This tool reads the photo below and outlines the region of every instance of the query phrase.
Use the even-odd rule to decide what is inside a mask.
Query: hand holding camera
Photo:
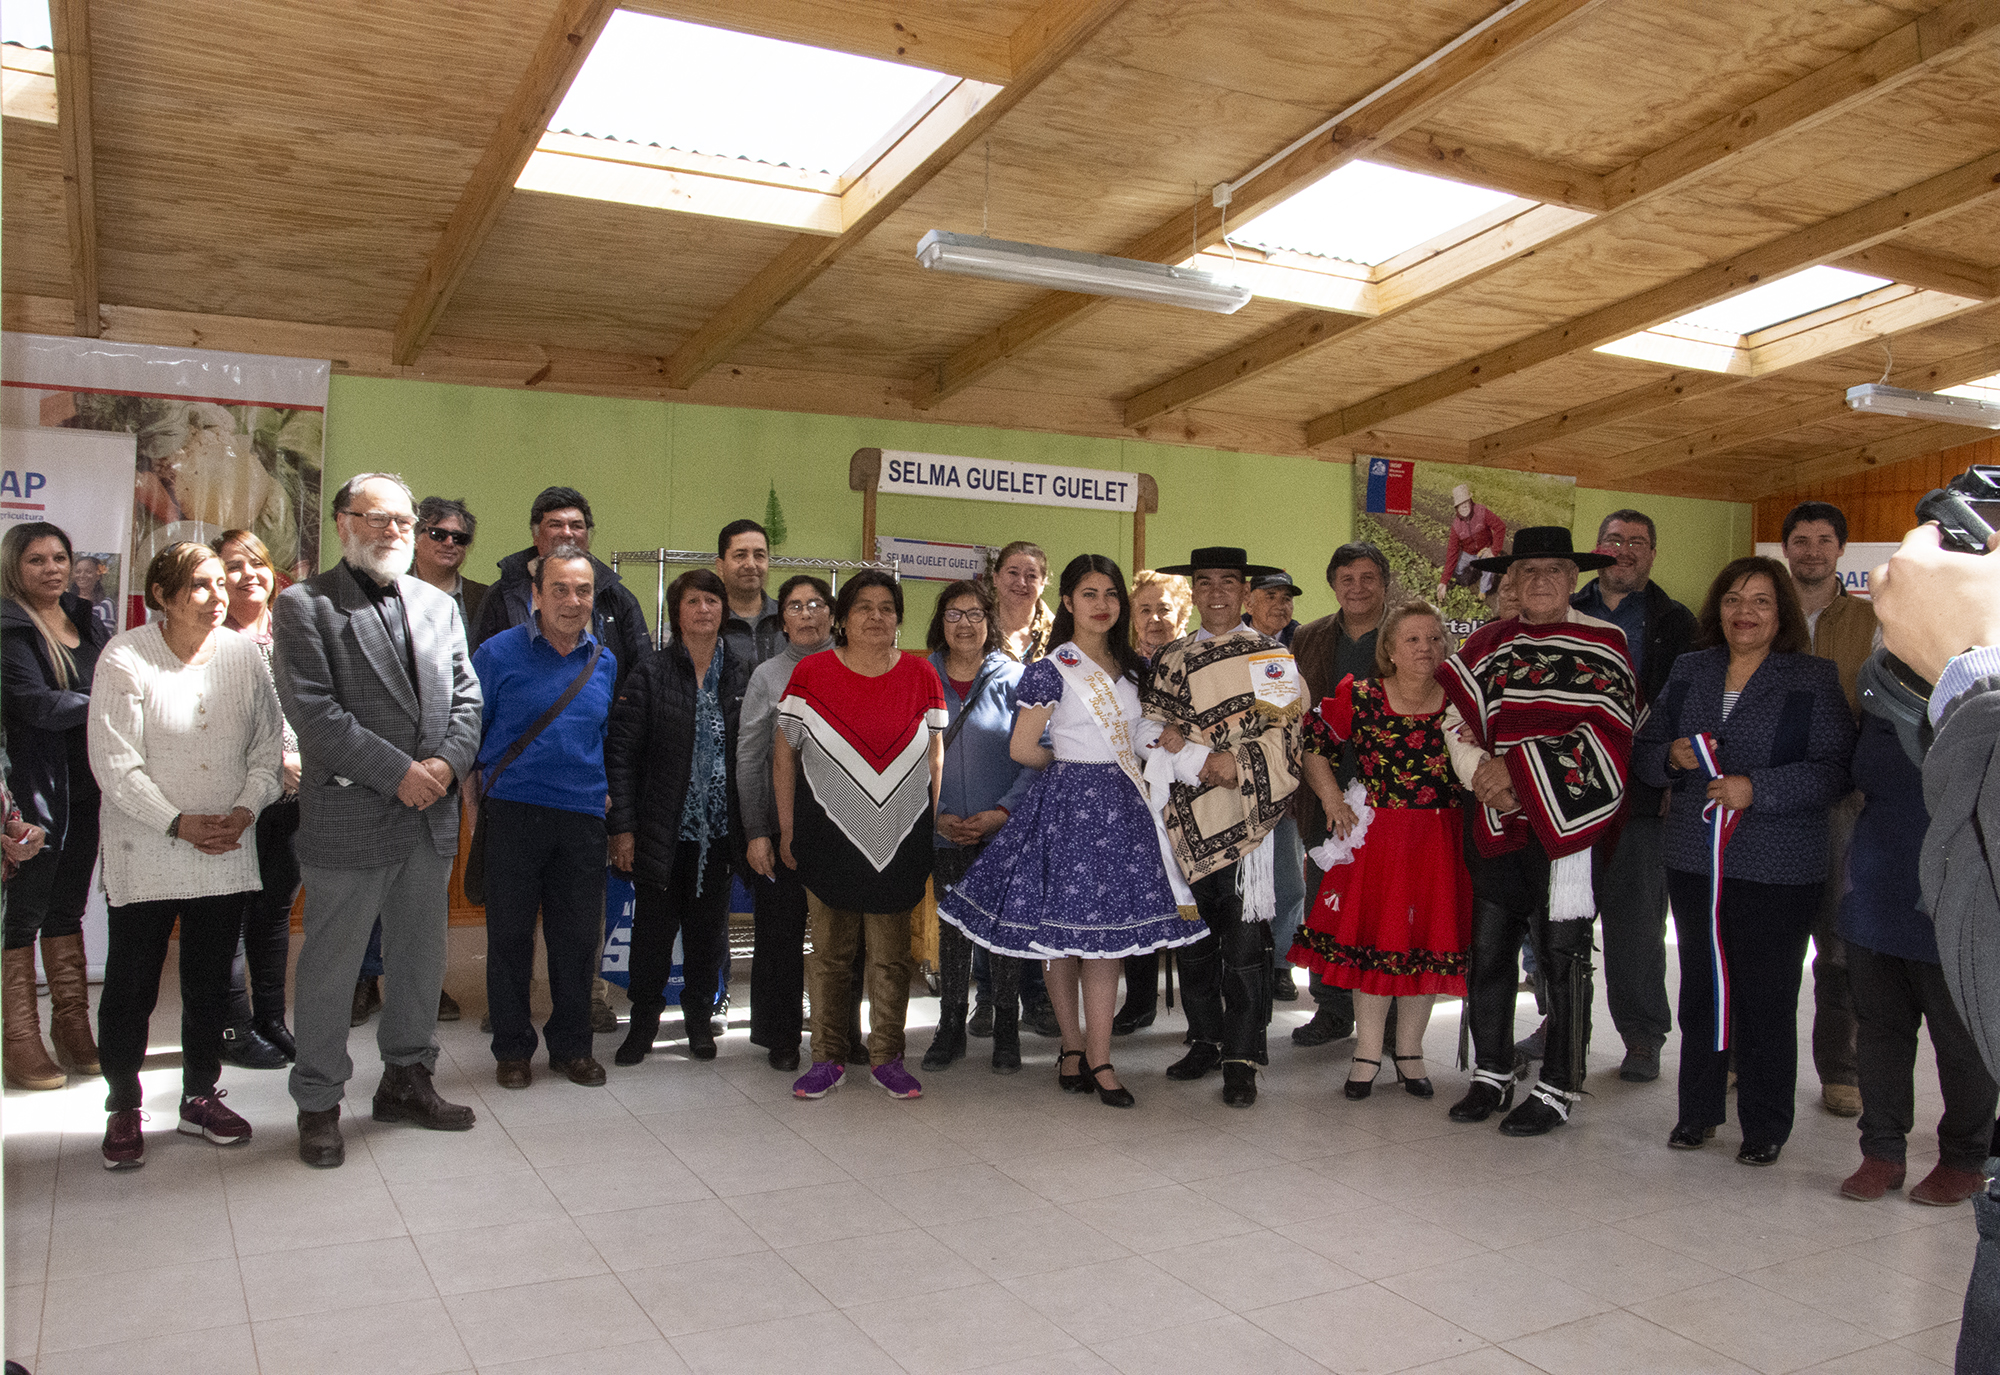
[[[1939,525],[1925,523],[1910,532],[1889,562],[1871,572],[1870,585],[1886,648],[1928,681],[1935,683],[1951,658],[1975,646],[2000,644],[2000,560],[1972,559],[1945,544]],[[1987,548],[2000,547],[2000,533],[1989,533]]]

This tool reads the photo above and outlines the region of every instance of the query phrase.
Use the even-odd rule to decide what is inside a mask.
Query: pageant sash
[[[1086,656],[1071,642],[1067,642],[1050,655],[1069,690],[1083,703],[1121,768],[1145,798],[1147,790],[1144,774],[1131,733],[1131,724],[1120,710],[1113,681],[1104,669]]]
[[[1714,1049],[1718,1052],[1728,1050],[1731,1000],[1720,919],[1724,853],[1740,818],[1740,812],[1711,799],[1703,806],[1702,817],[1708,823],[1711,868],[1710,897],[1712,975],[1716,1004]],[[1719,760],[1719,743],[1711,733],[1701,732],[1689,738],[1700,769],[1710,781],[1724,777]]]

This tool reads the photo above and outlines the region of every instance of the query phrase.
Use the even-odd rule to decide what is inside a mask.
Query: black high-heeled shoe
[[[1132,1093],[1126,1087],[1106,1088],[1096,1080],[1096,1075],[1113,1071],[1113,1066],[1108,1062],[1087,1071],[1101,1104],[1118,1108],[1132,1108],[1136,1101]]]
[[[1406,1078],[1400,1067],[1402,1062],[1413,1061],[1423,1061],[1424,1055],[1419,1054],[1409,1056],[1393,1055],[1398,1081],[1409,1095],[1424,1099],[1428,1099],[1434,1096],[1435,1088],[1429,1075],[1419,1078]]]
[[[1365,1081],[1356,1080],[1351,1077],[1345,1082],[1343,1091],[1346,1098],[1357,1101],[1364,1100],[1371,1095],[1375,1077]],[[1381,1061],[1355,1056],[1352,1063],[1374,1065],[1378,1076]]]
[[[1059,1087],[1065,1092],[1074,1093],[1088,1093],[1094,1087],[1088,1070],[1073,1075],[1062,1072],[1061,1066],[1064,1061],[1073,1057],[1078,1061],[1080,1067],[1086,1065],[1086,1057],[1081,1050],[1064,1050],[1059,1053],[1057,1065]]]

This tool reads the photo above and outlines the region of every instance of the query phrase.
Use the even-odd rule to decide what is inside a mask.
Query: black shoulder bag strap
[[[984,671],[975,679],[963,699],[963,703],[960,713],[943,734],[943,748],[947,753],[967,721],[971,708],[981,689],[999,669],[995,666]]]
[[[579,676],[570,683],[559,697],[508,749],[482,784],[482,801],[506,770],[545,729],[557,719],[591,679],[603,649],[602,640],[593,643],[591,654]]]

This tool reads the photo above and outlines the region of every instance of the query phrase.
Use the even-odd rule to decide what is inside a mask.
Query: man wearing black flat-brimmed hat
[[[1196,549],[1188,563],[1159,570],[1190,577],[1201,628],[1160,650],[1143,694],[1147,718],[1165,727],[1147,773],[1165,799],[1165,825],[1175,858],[1210,933],[1178,954],[1192,1042],[1189,1054],[1168,1070],[1169,1077],[1193,1081],[1220,1065],[1224,1073],[1224,1102],[1246,1108],[1256,1099],[1256,1066],[1267,1063],[1266,1032],[1271,1013],[1272,963],[1270,920],[1276,909],[1275,873],[1269,840],[1298,788],[1303,687],[1286,646],[1240,621],[1250,580],[1281,571],[1251,562],[1241,547]]]
[[[1467,989],[1476,1067],[1472,1087],[1450,1113],[1452,1121],[1480,1122],[1512,1100],[1517,958],[1524,936],[1532,939],[1549,988],[1545,1060],[1538,1083],[1500,1125],[1511,1136],[1541,1135],[1566,1122],[1583,1084],[1589,1032],[1593,917],[1591,846],[1615,825],[1622,811],[1637,704],[1635,683],[1622,631],[1569,605],[1577,574],[1616,562],[1611,556],[1574,551],[1568,529],[1550,526],[1518,530],[1512,552],[1473,563],[1482,572],[1514,573],[1523,606],[1519,617],[1482,625],[1437,676],[1477,739],[1453,746],[1454,764],[1469,792],[1466,855],[1475,894]]]

